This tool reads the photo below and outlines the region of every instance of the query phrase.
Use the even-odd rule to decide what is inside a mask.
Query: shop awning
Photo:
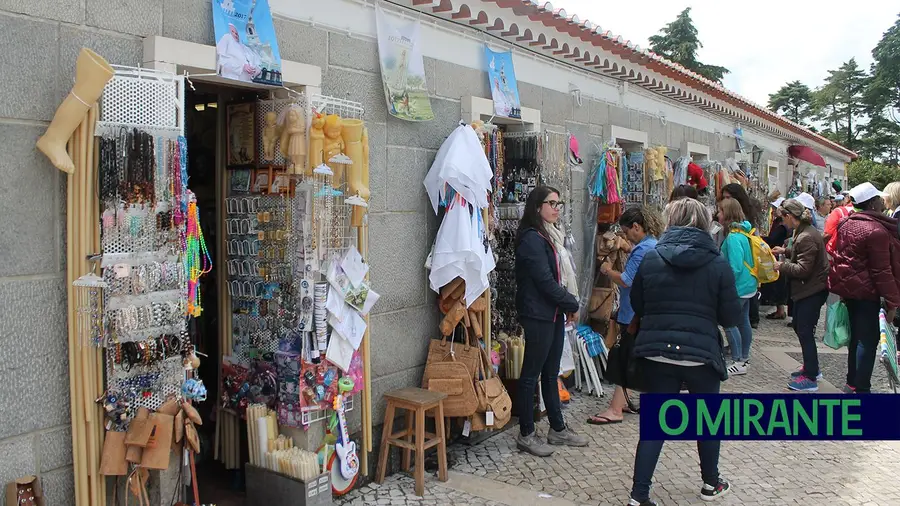
[[[804,161],[816,166],[825,167],[826,163],[823,157],[813,150],[811,147],[799,145],[791,145],[788,150],[788,154],[792,158]]]

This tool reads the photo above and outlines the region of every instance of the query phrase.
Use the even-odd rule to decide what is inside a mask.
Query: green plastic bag
[[[824,343],[831,348],[836,350],[848,345],[850,338],[850,333],[849,314],[846,306],[842,300],[828,305],[827,312],[826,331],[824,339]]]

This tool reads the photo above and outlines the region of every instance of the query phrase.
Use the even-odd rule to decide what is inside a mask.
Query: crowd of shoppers
[[[805,192],[788,199],[770,198],[772,220],[765,240],[776,257],[774,267],[780,275],[777,281],[760,285],[753,243],[762,214],[760,207],[738,183],[724,186],[713,214],[697,199],[702,193],[692,183],[674,188],[663,218],[645,206],[626,208],[617,225],[632,247],[622,273],[603,263],[598,270],[619,287],[619,307],[614,317],[620,330],[618,342],[639,372],[643,391],[655,393],[718,393],[723,380],[748,373],[760,296],[776,309],[765,318],[779,321],[789,317],[802,351],[802,366],[790,375],[787,387],[795,391],[816,392],[823,377],[818,358],[816,332],[825,301],[842,300],[849,312],[850,336],[845,393],[869,393],[879,338],[879,314],[883,309],[892,322],[900,305],[900,181],[880,191],[868,182],[832,198],[814,198]],[[589,440],[568,427],[563,418],[555,384],[563,343],[563,321],[574,319],[579,303],[561,275],[559,245],[553,235],[559,215],[559,191],[541,186],[530,193],[517,238],[517,305],[526,340],[525,356],[518,394],[520,399],[533,397],[539,377],[550,422],[548,444],[584,446]],[[636,448],[633,480],[629,506],[656,506],[650,495],[651,482],[664,442],[641,440]],[[718,474],[719,441],[698,441],[703,500],[713,500],[727,493],[732,486]],[[629,400],[629,380],[612,378],[617,386],[608,408],[587,421],[595,425],[621,423],[625,413],[636,413]],[[549,456],[553,450],[536,435],[532,407],[522,404],[518,448],[539,456]],[[731,360],[727,361],[721,328],[725,329]]]

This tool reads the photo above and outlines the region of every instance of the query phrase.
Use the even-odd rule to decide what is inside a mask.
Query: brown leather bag
[[[591,319],[603,321],[609,320],[613,311],[617,292],[617,288],[614,286],[609,288],[598,287],[594,287],[589,305],[589,315]]]
[[[479,371],[483,379],[475,380],[475,390],[478,402],[477,413],[493,412],[493,424],[487,427],[497,429],[502,428],[512,417],[512,401],[500,378],[491,374],[490,361],[485,350],[481,350],[481,359],[479,363]]]

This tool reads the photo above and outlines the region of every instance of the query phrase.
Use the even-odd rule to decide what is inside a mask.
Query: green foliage
[[[809,87],[799,81],[788,82],[775,93],[769,95],[768,108],[773,111],[782,115],[794,122],[805,126],[807,121],[811,115],[812,93]]]
[[[725,74],[730,72],[726,67],[705,64],[698,61],[696,53],[703,46],[699,39],[697,30],[690,17],[690,7],[683,10],[675,20],[661,29],[659,34],[649,37],[650,49],[654,52],[699,74],[720,84]]]
[[[859,68],[855,58],[851,58],[838,69],[828,71],[829,75],[825,80],[825,84],[815,91],[813,103],[815,119],[828,125],[830,132],[839,143],[851,150],[857,149],[859,132],[860,116],[866,111],[863,97],[870,80],[865,71]]]
[[[860,158],[850,163],[847,167],[847,175],[850,188],[864,182],[870,182],[878,188],[882,189],[891,182],[900,181],[900,167],[882,164],[869,159]]]

